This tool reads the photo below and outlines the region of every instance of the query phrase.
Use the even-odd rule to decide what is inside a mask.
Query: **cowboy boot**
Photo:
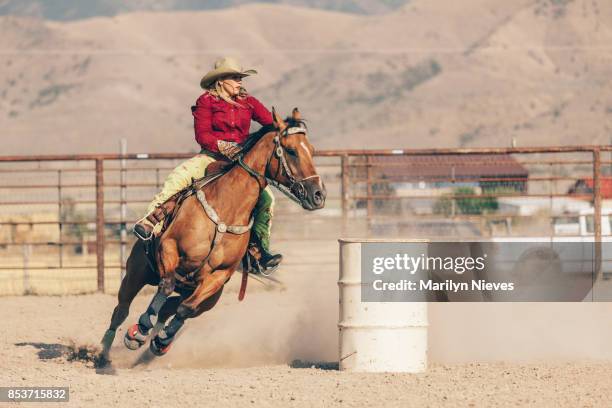
[[[282,262],[283,256],[280,254],[274,254],[270,252],[265,249],[264,248],[261,252],[260,264],[265,270],[275,268]]]
[[[252,242],[256,245],[259,252],[259,257],[258,262],[261,267],[265,270],[276,268],[281,262],[284,257],[280,254],[275,254],[270,252],[268,247],[257,234],[252,234]]]
[[[176,204],[176,195],[157,207],[149,214],[137,222],[134,226],[133,231],[136,237],[144,241],[148,241],[154,237],[154,233],[155,227],[167,217],[173,211]]]

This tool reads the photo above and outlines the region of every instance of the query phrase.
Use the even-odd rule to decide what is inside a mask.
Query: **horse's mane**
[[[242,145],[241,151],[245,153],[249,151],[263,136],[276,129],[273,123],[268,125],[265,125],[256,131],[250,134]],[[307,128],[305,121],[300,119],[295,119],[292,117],[286,117],[285,121],[288,127],[298,127]]]
[[[270,125],[265,125],[261,127],[261,128],[254,132],[249,134],[246,140],[241,145],[241,151],[246,153],[266,134],[275,130],[274,124],[268,124]]]

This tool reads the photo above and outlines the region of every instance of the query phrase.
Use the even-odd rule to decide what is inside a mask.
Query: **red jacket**
[[[255,120],[263,126],[272,124],[273,120],[270,112],[256,98],[249,96],[236,102],[241,106],[235,106],[221,99],[204,92],[198,99],[196,105],[191,108],[194,119],[195,138],[202,148],[214,152],[218,152],[217,141],[222,140],[241,143],[245,141],[249,133],[251,120]]]

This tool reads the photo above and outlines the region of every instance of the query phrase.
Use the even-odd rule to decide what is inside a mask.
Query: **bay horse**
[[[316,171],[313,158],[314,150],[308,139],[299,111],[295,108],[291,117],[283,121],[273,109],[273,124],[266,126],[249,136],[232,167],[219,177],[205,185],[183,201],[167,229],[157,239],[154,262],[148,263],[144,243],[138,240],[133,247],[126,264],[126,274],[120,285],[118,303],[113,312],[110,325],[102,340],[101,361],[109,361],[109,353],[117,329],[127,318],[131,302],[144,285],[158,285],[158,289],[150,304],[137,323],[128,328],[124,341],[127,348],[136,349],[143,345],[154,325],[151,319],[156,316],[158,327],[174,316],[151,340],[149,348],[156,356],[165,354],[186,319],[195,317],[214,307],[221,295],[224,286],[239,265],[248,247],[252,222],[252,213],[261,192],[269,183],[277,187],[305,209],[310,211],[324,208],[326,191],[323,181]],[[183,285],[185,276],[191,277],[191,287]],[[171,296],[175,291],[179,295]]]

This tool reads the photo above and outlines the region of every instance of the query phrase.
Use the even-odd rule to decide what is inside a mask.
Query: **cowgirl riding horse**
[[[242,78],[257,73],[254,69],[244,70],[234,58],[225,57],[215,62],[214,68],[203,77],[200,84],[205,91],[198,99],[192,110],[194,120],[195,138],[202,148],[200,154],[186,161],[174,169],[167,178],[162,189],[150,204],[146,214],[134,227],[134,232],[137,237],[145,241],[149,240],[158,232],[172,202],[167,201],[174,195],[190,185],[193,179],[198,179],[204,176],[206,169],[209,164],[222,157],[222,151],[231,150],[233,146],[243,143],[248,138],[251,119],[264,126],[273,124],[272,114],[255,97],[248,95],[242,85]],[[270,253],[270,230],[273,211],[274,199],[271,189],[267,187],[261,194],[254,211],[254,223],[252,229],[252,244],[257,245],[260,255],[259,264],[264,269],[274,268],[282,261],[282,255]]]
[[[267,253],[271,201],[268,183],[274,184],[306,210],[323,209],[326,195],[325,187],[314,166],[313,157],[314,150],[306,135],[306,129],[296,108],[286,123],[274,113],[270,114],[255,98],[239,95],[239,84],[242,77],[254,71],[242,71],[232,60],[224,59],[216,62],[215,69],[202,78],[204,86],[213,78],[218,78],[213,92],[211,87],[199,100],[194,112],[198,141],[210,149],[233,151],[235,160],[229,170],[202,184],[192,184],[192,178],[200,178],[213,159],[207,154],[202,154],[191,159],[173,171],[152,206],[150,214],[137,224],[136,232],[144,239],[136,242],[128,259],[125,277],[122,281],[118,295],[118,303],[113,312],[110,325],[102,340],[102,361],[106,361],[117,329],[128,316],[131,303],[138,292],[146,285],[159,285],[158,291],[137,323],[127,330],[124,341],[129,348],[136,349],[144,344],[153,326],[153,318],[164,327],[151,341],[150,348],[156,356],[165,354],[185,320],[197,316],[213,307],[219,299],[225,284],[230,278],[245,254],[250,236],[254,235],[263,252]],[[251,117],[265,124],[259,131],[248,137],[239,149],[225,141],[217,140],[217,146],[209,142],[216,132],[210,129],[234,126],[239,117],[237,110],[243,110],[239,128],[246,132]],[[179,189],[190,186],[193,194],[184,199],[165,230],[154,241],[157,245],[149,246],[144,240],[151,240],[164,213],[165,200]],[[264,267],[272,267],[280,261],[279,256],[265,254]],[[154,248],[155,267],[147,263],[146,247]],[[232,65],[232,79],[227,79],[228,65]],[[239,141],[239,134],[230,132],[230,136]],[[227,112],[222,109],[229,109],[222,101],[233,106]],[[166,320],[173,316],[172,322],[164,326]],[[235,110],[232,103],[243,103]],[[177,278],[181,284],[175,288]]]

